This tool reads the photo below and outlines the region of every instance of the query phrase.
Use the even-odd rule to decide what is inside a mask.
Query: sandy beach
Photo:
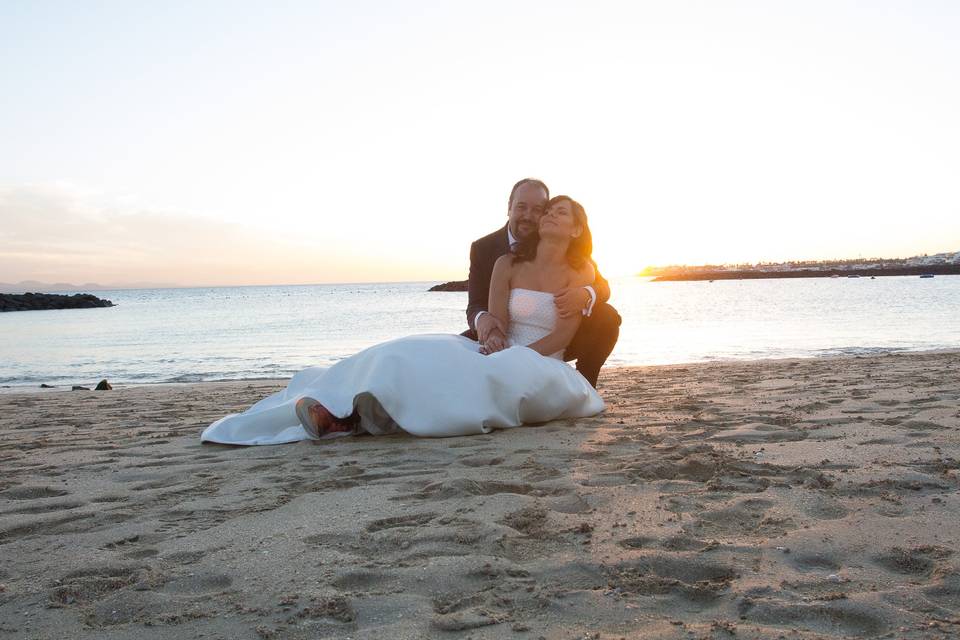
[[[609,407],[602,416],[471,437],[428,440],[399,435],[247,448],[200,444],[202,427],[279,389],[283,381],[128,387],[105,392],[29,392],[0,395],[0,638],[544,638],[548,639],[685,638],[957,637],[960,633],[960,496],[960,352],[935,352],[831,359],[762,361],[604,370],[599,384]]]

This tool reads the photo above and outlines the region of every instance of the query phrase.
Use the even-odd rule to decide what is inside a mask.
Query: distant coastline
[[[0,282],[0,294],[19,294],[28,292],[43,293],[79,292],[96,291],[109,291],[129,289],[146,289],[175,288],[179,285],[167,283],[147,282],[134,282],[123,284],[102,284],[90,282],[78,285],[62,282],[50,283],[33,280],[29,280],[16,283]]]
[[[652,282],[722,280],[763,279],[798,278],[867,277],[898,276],[918,276],[926,274],[937,275],[960,275],[960,265],[938,265],[940,266],[885,268],[861,268],[822,270],[792,270],[788,271],[728,270],[682,272],[660,275],[653,278]]]
[[[960,275],[960,252],[947,252],[934,255],[915,256],[908,258],[878,258],[826,261],[796,261],[776,263],[705,265],[696,266],[678,265],[659,267],[648,267],[637,275],[652,277],[654,282],[747,279],[852,277],[943,275]]]

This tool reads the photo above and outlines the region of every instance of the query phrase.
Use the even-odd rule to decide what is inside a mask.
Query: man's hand
[[[481,343],[480,350],[480,354],[488,355],[505,349],[507,345],[506,340],[502,332],[495,328],[488,336],[487,340]]]
[[[476,326],[479,343],[483,344],[487,343],[492,332],[499,332],[501,339],[506,333],[506,328],[500,320],[488,312],[484,312],[476,321]]]
[[[566,288],[555,294],[555,304],[558,310],[559,317],[566,319],[582,313],[587,307],[591,299],[590,293],[584,287],[576,287],[572,288]]]

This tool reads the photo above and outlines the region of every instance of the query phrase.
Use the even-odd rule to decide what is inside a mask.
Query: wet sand
[[[281,381],[133,387],[104,392],[10,393],[0,398],[0,638],[550,638],[712,638],[957,637],[960,633],[960,352],[728,363],[604,370],[600,381],[609,409],[599,417],[460,438],[426,440],[400,435],[245,448],[200,444],[198,435],[205,425],[282,387]]]

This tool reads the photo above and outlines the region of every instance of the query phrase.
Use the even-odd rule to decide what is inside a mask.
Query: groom
[[[508,223],[502,228],[473,242],[470,251],[467,318],[470,329],[464,335],[490,346],[495,351],[506,347],[505,331],[497,319],[487,312],[490,284],[494,264],[498,258],[510,252],[516,243],[537,231],[539,219],[549,198],[549,189],[542,181],[526,177],[514,185],[508,200]],[[564,355],[565,360],[577,360],[577,369],[595,388],[600,369],[615,345],[618,338],[621,319],[616,310],[606,302],[610,295],[609,283],[597,271],[593,286],[564,289],[555,295],[555,303],[560,317],[569,317],[578,313],[585,316]]]

